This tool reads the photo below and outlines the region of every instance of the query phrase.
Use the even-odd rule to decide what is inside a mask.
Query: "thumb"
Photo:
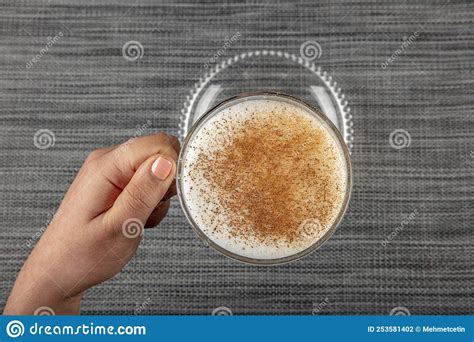
[[[141,164],[109,210],[104,213],[105,222],[121,231],[119,232],[127,237],[139,237],[143,231],[144,225],[153,211],[167,192],[174,179],[176,172],[176,163],[170,158],[159,154],[149,158]]]

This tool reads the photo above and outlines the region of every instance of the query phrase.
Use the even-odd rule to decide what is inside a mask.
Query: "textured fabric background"
[[[15,277],[42,230],[47,225],[84,158],[93,149],[126,141],[144,124],[147,134],[163,130],[177,135],[180,109],[194,83],[204,74],[205,64],[237,30],[243,35],[225,51],[225,57],[255,49],[276,49],[296,54],[305,40],[318,40],[323,50],[318,62],[343,88],[353,116],[355,134],[353,151],[354,185],[351,204],[342,225],[325,245],[310,256],[292,264],[268,268],[243,265],[223,257],[203,244],[187,223],[176,199],[168,216],[158,229],[147,231],[135,258],[117,277],[88,291],[83,304],[83,314],[211,314],[215,308],[226,307],[236,314],[388,314],[392,312],[418,314],[472,314],[474,269],[472,212],[474,148],[473,133],[474,4],[470,1],[301,1],[288,3],[249,1],[221,2],[95,1],[1,1],[0,22],[0,261],[0,308],[4,306]],[[122,56],[122,46],[131,39],[141,42],[145,55],[133,62]],[[34,135],[42,128],[54,134],[54,145],[44,149],[34,146]],[[390,134],[400,128],[411,144],[401,149],[392,147]],[[416,31],[418,37],[398,55],[395,51]],[[54,41],[45,53],[40,53],[49,41]],[[395,58],[383,68],[382,64],[395,54]],[[388,243],[382,243],[393,232],[397,232]]]

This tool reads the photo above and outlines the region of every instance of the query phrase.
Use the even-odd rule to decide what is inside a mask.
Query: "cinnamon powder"
[[[253,110],[250,105],[246,110],[245,119],[238,124],[226,119],[218,121],[210,132],[205,126],[201,132],[208,135],[220,146],[211,150],[197,150],[197,158],[190,167],[190,177],[198,182],[201,177],[207,181],[208,187],[200,190],[204,199],[218,198],[218,205],[211,208],[202,208],[202,215],[211,215],[212,229],[217,231],[229,226],[229,238],[237,238],[241,240],[252,240],[268,246],[284,243],[289,246],[304,243],[304,240],[320,236],[331,225],[341,206],[345,183],[340,171],[341,165],[341,158],[331,136],[315,119],[301,113],[291,106],[282,105],[268,110]],[[319,223],[308,228],[307,221]]]

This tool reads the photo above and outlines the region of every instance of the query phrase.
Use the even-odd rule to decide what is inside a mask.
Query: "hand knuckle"
[[[101,153],[101,151],[100,149],[96,149],[96,150],[91,151],[84,162],[89,163],[97,159]]]
[[[154,206],[149,199],[149,197],[141,187],[136,185],[132,183],[128,183],[130,184],[124,189],[127,193],[127,204],[129,208],[135,211],[139,211],[145,209],[152,209]]]
[[[180,142],[178,138],[174,136],[172,136],[172,140],[173,144],[174,144],[179,147],[180,147]]]
[[[157,143],[161,145],[166,144],[168,144],[170,140],[169,136],[165,133],[163,132],[159,132],[156,137]]]
[[[168,137],[168,135],[164,132],[159,132],[157,135],[157,137],[163,139],[167,139]]]
[[[120,144],[117,149],[118,152],[123,152],[133,144],[134,144],[137,139],[132,137]]]

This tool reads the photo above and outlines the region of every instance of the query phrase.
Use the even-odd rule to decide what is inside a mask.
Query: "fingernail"
[[[160,156],[155,161],[152,165],[151,169],[154,176],[161,180],[165,180],[168,176],[169,175],[172,168],[172,163],[168,160]]]

